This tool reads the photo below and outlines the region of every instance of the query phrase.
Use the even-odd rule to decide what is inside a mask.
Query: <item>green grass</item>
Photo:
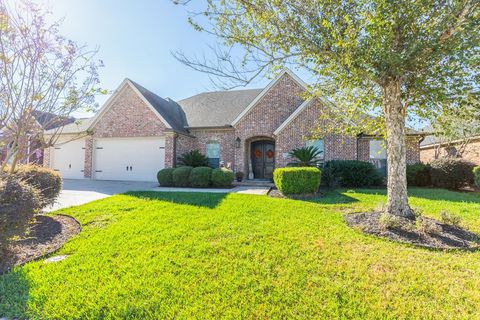
[[[121,195],[60,211],[73,216],[83,224],[83,231],[63,247],[57,254],[69,254],[68,258],[62,262],[47,264],[40,261],[30,263],[0,277],[0,315],[34,319],[146,319],[183,318],[313,319],[351,318],[394,319],[480,319],[480,253],[433,251],[396,243],[361,234],[347,227],[341,218],[344,213],[372,209],[386,199],[383,190],[330,191],[322,198],[311,202],[269,198],[264,196],[173,193],[135,193]],[[411,189],[411,205],[423,208],[426,214],[437,217],[442,209],[463,216],[463,224],[474,231],[480,232],[480,195],[429,189]]]

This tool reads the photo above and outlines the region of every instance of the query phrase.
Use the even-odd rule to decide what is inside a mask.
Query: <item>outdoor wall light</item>
[[[235,146],[236,148],[240,148],[241,140],[238,136],[235,141]]]

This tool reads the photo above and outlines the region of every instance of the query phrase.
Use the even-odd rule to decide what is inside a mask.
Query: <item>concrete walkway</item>
[[[44,211],[49,212],[68,207],[80,205],[93,201],[105,198],[113,195],[130,191],[146,191],[169,192],[198,192],[221,193],[232,193],[247,194],[266,195],[270,189],[269,187],[247,186],[237,186],[233,188],[226,189],[204,188],[181,188],[159,187],[157,182],[143,182],[121,181],[108,181],[90,180],[87,179],[83,180],[63,180],[63,189],[59,197],[54,205]]]

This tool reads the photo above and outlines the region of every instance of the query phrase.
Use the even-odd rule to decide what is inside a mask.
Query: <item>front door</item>
[[[273,172],[275,165],[275,146],[273,142],[269,141],[257,141],[251,143],[251,158],[253,173],[255,179],[273,179]]]

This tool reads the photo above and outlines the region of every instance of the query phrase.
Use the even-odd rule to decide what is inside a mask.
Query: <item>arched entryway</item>
[[[268,139],[262,139],[258,140],[255,140],[250,143],[250,166],[249,170],[253,173],[253,179],[266,179],[270,180],[273,179],[273,172],[275,168],[275,144],[274,140]]]

